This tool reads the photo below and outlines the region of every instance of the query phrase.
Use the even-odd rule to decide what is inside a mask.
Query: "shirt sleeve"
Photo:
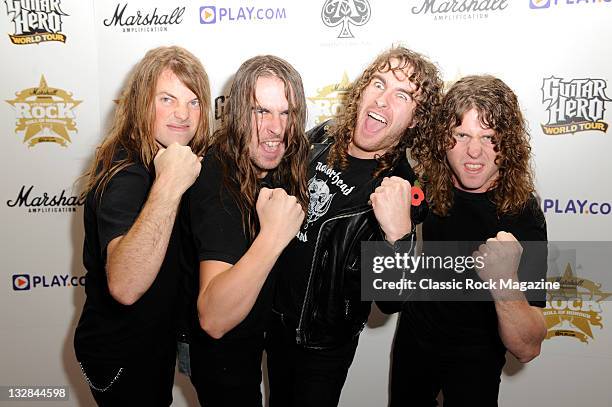
[[[536,199],[532,196],[525,208],[522,214],[518,217],[516,227],[518,231],[517,238],[523,246],[523,254],[519,270],[520,281],[539,281],[542,279],[546,280],[548,264],[547,257],[548,252],[547,243],[547,229],[544,215],[539,207]],[[528,293],[528,301],[530,305],[542,308],[546,306],[546,290],[530,290]]]
[[[138,164],[133,164],[114,175],[108,183],[99,200],[98,209],[96,213],[99,239],[103,258],[106,258],[107,245],[115,238],[126,234],[134,223],[146,201],[151,184],[150,176],[144,167]]]
[[[193,186],[189,198],[189,214],[193,236],[193,241],[199,261],[213,260],[225,262],[234,265],[244,254],[248,250],[249,244],[243,229],[242,216],[231,194],[223,185],[221,165],[214,155],[210,153],[203,159],[203,168]]]

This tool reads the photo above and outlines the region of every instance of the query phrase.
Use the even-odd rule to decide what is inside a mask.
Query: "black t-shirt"
[[[378,163],[375,159],[360,159],[348,155],[348,166],[346,170],[331,168],[327,165],[328,150],[309,165],[309,179],[308,183],[309,197],[308,213],[297,237],[293,239],[277,261],[278,277],[274,301],[274,310],[283,314],[288,320],[296,322],[299,318],[299,314],[305,294],[317,236],[322,224],[343,209],[366,204],[372,191],[372,184],[368,183]]]
[[[481,356],[486,358],[491,350],[496,353],[505,352],[505,348],[498,333],[498,323],[494,302],[428,302],[414,301],[406,303],[403,318],[409,321],[411,332],[420,345],[428,349],[457,351],[476,357]],[[547,236],[545,219],[534,197],[529,200],[522,212],[516,215],[498,217],[495,204],[490,200],[490,193],[470,193],[454,188],[454,203],[447,217],[442,217],[430,212],[423,224],[422,234],[424,242],[431,241],[483,242],[494,236],[500,231],[512,233],[518,241],[547,241]],[[544,307],[546,303],[533,301],[530,305]],[[542,273],[545,273],[546,262],[543,258]],[[470,255],[475,246],[463,255]]]
[[[171,345],[175,342],[175,312],[179,274],[176,269],[178,258],[178,228],[174,227],[164,261],[156,278],[140,299],[130,306],[120,304],[110,296],[105,268],[107,245],[115,238],[126,234],[137,218],[145,202],[154,179],[154,174],[150,174],[142,163],[135,163],[122,170],[112,177],[101,196],[96,200],[94,189],[87,194],[84,210],[85,238],[83,252],[83,262],[87,270],[85,290],[87,296],[81,317],[75,333],[75,352],[78,360],[123,365],[148,357],[157,350]],[[116,156],[117,160],[126,156],[123,151]]]
[[[199,265],[200,261],[215,260],[235,265],[249,248],[252,242],[243,225],[243,218],[240,210],[232,195],[223,184],[223,170],[216,149],[211,149],[202,160],[202,169],[198,178],[187,193],[180,220],[184,241],[181,253],[181,260],[183,267],[191,277],[193,306],[191,312],[191,325],[193,338],[211,339],[199,326],[196,304],[199,282]],[[242,322],[224,335],[221,341],[225,341],[257,335],[263,333],[266,320],[271,306],[272,296],[273,270],[268,276],[252,309]]]

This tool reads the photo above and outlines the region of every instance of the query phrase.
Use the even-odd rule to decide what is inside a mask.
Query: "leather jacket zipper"
[[[368,212],[372,210],[372,207],[368,207],[364,210],[360,210],[356,212],[348,213],[336,216],[326,220],[321,225],[318,232],[314,252],[312,258],[311,268],[306,290],[298,324],[298,326],[296,329],[296,343],[305,345],[305,338],[302,337],[302,327],[308,295],[310,290],[313,277],[315,264],[315,260],[317,256],[317,252],[319,245],[321,232],[326,223],[339,219],[360,215]]]

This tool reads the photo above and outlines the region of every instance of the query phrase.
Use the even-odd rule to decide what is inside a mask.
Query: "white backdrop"
[[[611,1],[543,0],[476,0],[472,1],[406,0],[401,2],[377,0],[319,0],[307,2],[274,0],[184,1],[2,0],[0,10],[1,79],[0,228],[2,266],[0,283],[0,385],[70,385],[70,401],[45,404],[67,406],[93,404],[72,352],[72,335],[84,301],[82,253],[82,208],[72,184],[85,169],[110,120],[120,90],[130,69],[152,46],[178,44],[200,57],[211,79],[213,97],[218,113],[232,74],[247,57],[268,52],[286,58],[302,75],[308,100],[308,128],[336,111],[339,94],[379,52],[398,42],[425,54],[439,65],[447,82],[468,74],[489,73],[504,79],[517,93],[531,128],[538,191],[547,220],[550,240],[612,240],[612,190],[607,176],[612,169],[610,134],[597,129],[548,136],[543,126],[569,126],[580,121],[607,130],[612,92]],[[544,342],[541,356],[524,367],[510,357],[503,374],[500,398],[501,406],[611,406],[609,378],[612,373],[612,312],[608,303],[594,301],[586,304],[549,303],[550,338]],[[390,347],[395,327],[395,317],[385,318],[375,312],[362,338],[341,399],[341,406],[386,406]],[[184,377],[177,377],[174,406],[196,405],[194,394]],[[558,318],[576,305],[582,310],[571,317]],[[574,266],[575,276],[584,270]]]

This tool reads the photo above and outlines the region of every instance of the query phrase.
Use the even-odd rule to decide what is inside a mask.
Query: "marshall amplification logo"
[[[412,14],[433,15],[435,21],[442,20],[467,20],[489,18],[489,12],[502,11],[506,9],[508,5],[508,0],[444,0],[440,1],[434,0],[422,0],[420,5],[411,8]]]
[[[371,14],[370,3],[366,0],[326,0],[322,9],[321,16],[323,23],[328,27],[332,27],[341,26],[338,38],[355,38],[350,29],[350,25],[360,26],[364,25],[369,21]]]
[[[44,75],[42,75],[38,86],[17,92],[15,99],[5,101],[15,107],[17,120],[16,132],[24,132],[23,142],[32,147],[39,143],[50,142],[57,143],[64,147],[72,141],[69,132],[77,132],[74,110],[82,101],[73,99],[71,93],[64,90],[48,87]]]
[[[561,286],[559,298],[549,298],[544,314],[548,331],[546,339],[562,336],[575,338],[587,344],[589,339],[594,339],[592,327],[603,328],[601,313],[602,313],[601,303],[612,294],[602,292],[601,284],[576,276],[573,272],[569,262],[562,277],[547,278],[552,282],[559,282]]]
[[[322,88],[317,90],[317,96],[309,97],[306,99],[314,104],[315,124],[319,124],[335,116],[342,105],[343,99],[350,87],[350,82],[347,74],[345,71],[340,82],[328,85]]]
[[[84,205],[85,201],[85,196],[79,196],[71,195],[64,189],[58,194],[50,194],[46,192],[40,193],[34,191],[34,185],[27,187],[23,184],[15,199],[10,199],[6,201],[6,205],[11,208],[26,208],[28,213],[48,213],[71,212],[76,212],[77,208]]]
[[[60,0],[4,0],[6,6],[8,15],[14,25],[14,34],[8,36],[14,44],[22,45],[31,44],[36,44],[49,41],[58,41],[63,43],[67,40],[65,34],[61,33],[62,27],[62,17],[69,16],[61,8],[61,4]]]
[[[548,118],[547,123],[540,125],[545,135],[558,135],[588,131],[597,131],[606,132],[609,124],[603,121],[606,103],[612,100],[606,95],[607,82],[603,79],[572,79],[568,80],[552,76],[543,80],[542,91],[543,98],[542,102],[546,107]]]
[[[168,31],[168,26],[181,24],[183,20],[183,15],[185,11],[186,7],[177,7],[172,10],[164,11],[158,11],[157,6],[153,10],[143,11],[139,9],[134,13],[126,12],[129,3],[122,4],[117,4],[112,17],[102,20],[105,27],[116,26],[121,26],[123,32],[164,32]]]

